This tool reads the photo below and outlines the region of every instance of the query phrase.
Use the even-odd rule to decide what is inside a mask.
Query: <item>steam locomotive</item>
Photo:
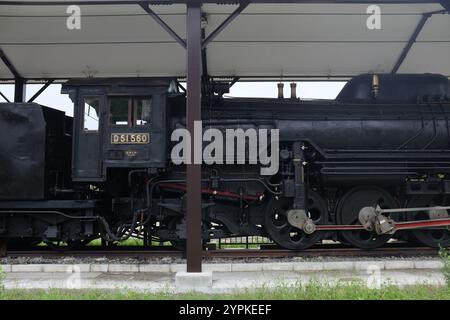
[[[432,74],[365,74],[354,77],[347,83],[335,100],[301,100],[295,97],[270,99],[254,98],[225,98],[226,85],[218,85],[205,93],[202,99],[202,129],[215,128],[219,133],[232,129],[278,131],[277,148],[278,169],[270,175],[261,174],[262,164],[245,162],[231,164],[224,161],[202,166],[202,234],[204,241],[235,236],[265,236],[286,249],[302,250],[328,239],[367,249],[379,247],[391,239],[420,243],[433,247],[450,245],[450,202],[450,83],[448,77]],[[186,167],[173,159],[173,131],[186,127],[186,95],[174,85],[174,79],[149,78],[93,79],[72,79],[62,86],[62,93],[68,94],[74,103],[74,117],[69,117],[63,112],[33,103],[0,103],[0,241],[32,245],[43,241],[56,248],[62,242],[66,248],[83,245],[99,238],[110,244],[132,237],[143,237],[145,243],[170,241],[175,247],[184,247],[186,240]],[[245,145],[244,154],[249,158],[252,152]]]

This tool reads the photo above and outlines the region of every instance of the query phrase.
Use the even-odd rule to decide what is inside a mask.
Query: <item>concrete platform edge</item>
[[[278,262],[256,263],[206,263],[202,265],[205,272],[233,272],[252,271],[256,272],[267,271],[311,271],[324,270],[328,271],[343,270],[365,270],[368,268],[377,268],[381,270],[429,269],[441,269],[444,265],[439,259],[417,260],[403,260],[388,260],[340,261],[318,262]],[[30,272],[51,273],[72,273],[76,267],[81,272],[138,273],[176,273],[185,271],[185,264],[152,264],[147,264],[10,264],[0,265],[1,270],[6,273]]]

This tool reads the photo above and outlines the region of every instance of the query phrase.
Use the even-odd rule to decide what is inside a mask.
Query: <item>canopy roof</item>
[[[310,0],[299,3],[268,4],[269,1],[253,1],[221,32],[206,47],[207,73],[214,77],[238,77],[249,80],[261,79],[346,78],[357,74],[370,72],[389,73],[399,64],[398,73],[439,73],[450,77],[450,18],[443,8],[449,3],[436,1],[379,1],[381,10],[381,30],[369,30],[366,25],[368,5],[377,1],[314,1]],[[0,1],[0,47],[22,78],[31,79],[61,79],[90,76],[99,77],[171,76],[184,77],[186,73],[186,50],[134,1],[90,1],[96,5],[82,5],[81,30],[67,30],[66,25],[66,5],[70,3],[85,3],[89,1]],[[181,38],[185,39],[186,7],[181,1],[171,1],[172,5],[150,5],[151,9],[175,31]],[[205,33],[207,38],[238,6],[209,3],[202,6],[206,19]],[[14,79],[10,70],[0,60],[0,80]],[[404,49],[407,54],[402,63],[400,58]],[[414,43],[415,30],[418,37]]]

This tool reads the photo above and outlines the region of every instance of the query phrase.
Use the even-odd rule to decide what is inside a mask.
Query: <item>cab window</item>
[[[116,125],[125,126],[129,124],[129,114],[130,100],[125,98],[112,98],[110,104],[110,123],[114,125]]]
[[[87,97],[88,98],[84,98],[84,131],[87,132],[98,132],[99,128],[99,114],[100,100],[99,98]]]
[[[150,124],[151,116],[152,101],[149,97],[145,99],[136,99],[134,102],[134,109],[135,111],[134,122],[136,126],[145,126]]]
[[[135,98],[115,97],[110,99],[110,124],[118,126],[133,126],[137,127],[142,126],[146,126],[150,125],[152,108],[152,100],[150,97],[140,98]]]

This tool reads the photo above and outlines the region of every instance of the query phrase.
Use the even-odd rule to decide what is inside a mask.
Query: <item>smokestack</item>
[[[375,99],[378,95],[379,91],[379,76],[377,74],[373,74],[372,83],[372,92]]]
[[[282,99],[284,98],[284,94],[283,90],[284,88],[284,84],[280,82],[280,83],[277,84],[278,90],[278,99]]]
[[[297,87],[297,84],[295,82],[291,82],[293,83],[290,83],[291,93],[291,99],[296,99],[297,97],[296,91]]]

